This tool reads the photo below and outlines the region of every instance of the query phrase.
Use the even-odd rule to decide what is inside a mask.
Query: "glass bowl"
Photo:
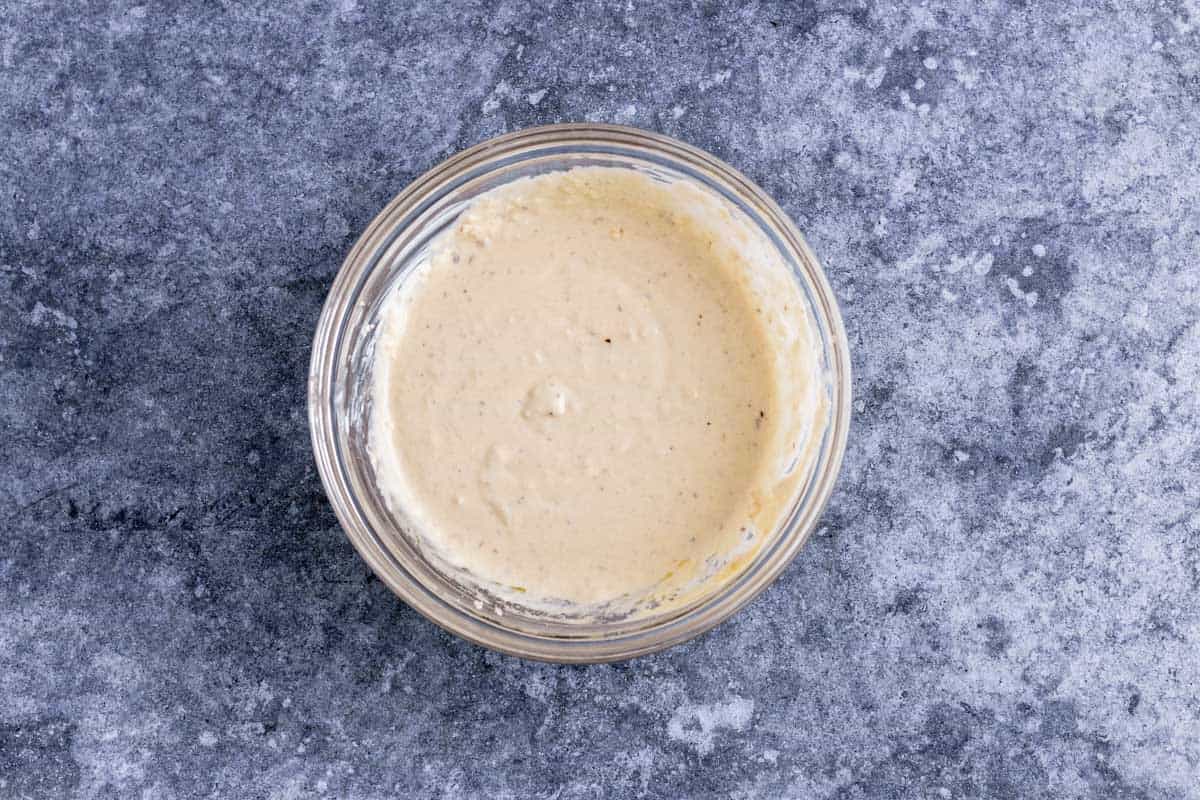
[[[564,663],[615,661],[654,652],[708,631],[743,606],[774,580],[805,543],[831,494],[844,453],[850,413],[850,366],[847,340],[834,295],[816,258],[780,207],[746,177],[706,152],[665,136],[623,126],[588,124],[561,124],[528,129],[495,138],[457,154],[415,180],[372,221],[345,260],[331,288],[316,330],[309,376],[309,416],[316,463],[332,505],[351,542],[381,580],[414,609],[443,628],[480,645],[521,657]],[[445,576],[402,531],[377,489],[367,449],[372,341],[387,292],[427,254],[431,240],[452,223],[475,196],[518,178],[581,166],[608,166],[635,169],[694,182],[723,197],[764,232],[794,276],[807,304],[819,344],[826,416],[815,460],[790,509],[746,566],[711,591],[684,605],[623,620],[581,622],[554,620],[479,601],[478,593]]]

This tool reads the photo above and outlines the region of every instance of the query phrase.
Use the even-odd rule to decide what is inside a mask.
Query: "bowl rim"
[[[481,646],[518,657],[557,663],[603,663],[646,655],[699,636],[725,621],[773,583],[809,540],[829,500],[840,472],[849,431],[852,382],[848,340],[838,304],[824,269],[794,223],[769,194],[735,168],[703,150],[666,135],[622,125],[594,123],[561,123],[526,128],[494,137],[455,153],[414,179],[373,218],[343,260],[326,297],[313,340],[308,379],[308,415],[312,447],[323,486],[344,533],[377,577],[410,607],[441,628]],[[416,216],[444,182],[497,156],[572,144],[640,148],[709,173],[752,201],[803,271],[797,278],[807,283],[818,312],[815,326],[827,336],[832,399],[831,422],[812,478],[762,554],[727,585],[658,625],[607,638],[573,639],[539,636],[494,624],[458,609],[402,566],[392,553],[381,552],[373,531],[367,531],[350,508],[357,501],[340,464],[335,420],[332,410],[342,328],[357,292],[370,274],[371,257],[399,222]],[[399,568],[400,575],[385,568],[388,562]]]

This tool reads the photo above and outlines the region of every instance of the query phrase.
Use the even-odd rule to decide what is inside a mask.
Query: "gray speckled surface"
[[[0,797],[389,797],[1200,798],[1200,152],[1200,9],[1195,2],[1116,3],[1090,10],[963,0],[919,7],[760,3],[430,6],[414,10],[344,0],[285,8],[204,2],[141,6],[8,2],[0,19],[0,541]],[[664,654],[616,666],[565,668],[519,662],[460,642],[417,617],[373,579],[338,529],[311,463],[304,404],[310,338],[327,286],[358,231],[414,176],[465,145],[533,123],[586,119],[626,122],[678,136],[730,160],[773,194],[805,230],[842,301],[855,361],[857,402],[843,476],[819,533],[785,575],[747,610],[706,637]]]

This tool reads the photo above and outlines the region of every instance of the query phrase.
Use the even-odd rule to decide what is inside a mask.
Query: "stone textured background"
[[[389,797],[1200,798],[1200,5],[1113,2],[1090,9],[967,0],[877,7],[832,3],[395,4],[79,3],[0,2],[0,797]],[[504,658],[459,641],[416,616],[374,580],[340,532],[316,476],[306,428],[305,381],[311,336],[327,288],[358,231],[413,177],[459,149],[506,130],[566,119],[622,122],[672,134],[724,157],[772,192],[808,235],[842,301],[856,368],[855,416],[843,475],[819,533],[786,574],[746,611],[696,643],[614,667],[561,668]]]

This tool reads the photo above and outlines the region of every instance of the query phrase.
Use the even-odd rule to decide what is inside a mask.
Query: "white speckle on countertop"
[[[712,752],[720,730],[744,731],[750,723],[754,710],[754,701],[736,696],[725,701],[703,705],[685,704],[676,709],[668,724],[668,735],[674,740],[687,743],[703,756]]]

